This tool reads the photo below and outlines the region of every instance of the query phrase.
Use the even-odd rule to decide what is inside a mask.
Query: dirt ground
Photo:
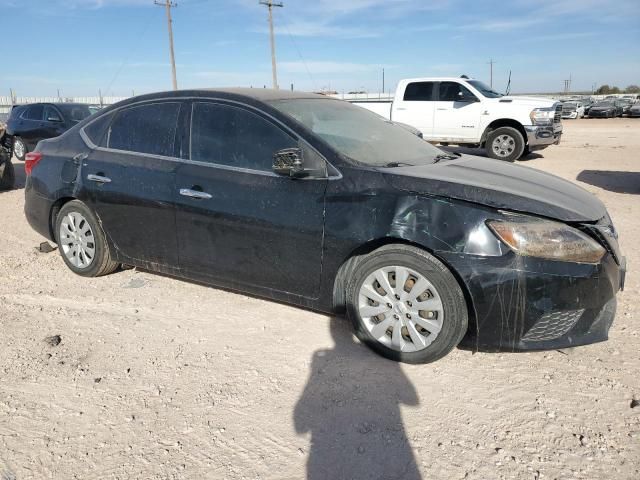
[[[578,183],[605,201],[619,231],[629,270],[625,291],[619,295],[619,308],[608,342],[569,350],[521,354],[474,354],[457,350],[435,364],[416,366],[400,365],[378,357],[356,341],[345,320],[131,269],[94,280],[73,275],[64,265],[57,251],[46,254],[35,251],[42,239],[27,224],[23,215],[24,168],[16,161],[20,189],[0,194],[0,480],[53,478],[58,479],[374,479],[640,479],[640,406],[632,407],[640,397],[640,119],[566,120],[562,144],[532,155],[520,164],[549,171]]]

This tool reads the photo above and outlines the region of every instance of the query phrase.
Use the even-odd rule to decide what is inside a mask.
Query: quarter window
[[[198,102],[193,105],[191,136],[191,160],[256,170],[271,171],[273,162],[273,154],[279,150],[297,146],[297,141],[279,127],[256,114],[241,108],[219,104]]]
[[[110,127],[108,135],[108,147],[113,149],[164,156],[175,156],[174,149],[178,117],[180,109],[180,103],[170,102],[163,102],[126,108],[119,112]]]
[[[433,93],[434,87],[434,82],[414,82],[408,84],[405,90],[403,101],[434,101],[434,97]]]

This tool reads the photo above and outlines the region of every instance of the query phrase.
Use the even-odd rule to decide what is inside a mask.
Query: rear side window
[[[254,113],[240,108],[220,104],[206,103],[195,103],[193,107],[191,134],[191,159],[193,160],[254,170],[271,171],[274,153],[282,149],[296,147],[298,142],[279,127]]]
[[[180,109],[180,103],[172,102],[163,102],[125,108],[118,113],[109,128],[107,144],[109,148],[133,152],[165,156],[175,156],[174,149],[178,117]]]
[[[23,119],[32,120],[36,120],[40,121],[43,119],[44,107],[43,105],[33,105],[28,107],[27,107],[25,111],[22,116]]]
[[[100,116],[84,128],[84,132],[95,145],[104,147],[108,146],[108,129],[114,116],[114,112]]]
[[[414,82],[408,84],[405,90],[403,101],[434,101],[434,97],[433,93],[434,87],[434,82]]]

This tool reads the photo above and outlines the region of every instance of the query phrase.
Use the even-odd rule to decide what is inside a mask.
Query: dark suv
[[[75,103],[35,103],[37,104],[21,105],[13,107],[8,119],[6,133],[10,144],[16,157],[20,160],[24,160],[25,155],[30,151],[34,150],[40,140],[59,136],[92,113],[88,105]]]

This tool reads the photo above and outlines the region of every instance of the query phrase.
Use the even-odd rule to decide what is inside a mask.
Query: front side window
[[[434,87],[434,82],[412,82],[407,85],[404,95],[403,100],[406,101],[435,101],[433,93]]]
[[[33,105],[28,107],[23,115],[23,119],[32,120],[42,121],[43,117],[44,109],[44,105]]]
[[[180,109],[180,103],[172,102],[163,102],[136,106],[125,108],[118,113],[110,126],[108,134],[108,148],[133,152],[165,156],[175,156],[174,147],[177,128],[177,122]]]
[[[242,108],[220,104],[208,103],[195,103],[193,107],[191,129],[191,160],[255,170],[272,171],[274,153],[285,148],[292,148],[297,146],[297,141],[282,129],[260,116]]]
[[[54,107],[50,106],[46,106],[44,110],[44,117],[45,121],[54,122],[60,122],[63,120],[62,119],[59,113]]]
[[[459,101],[466,98],[467,99],[476,97],[471,92],[471,91],[461,84],[456,82],[441,82],[439,88],[439,100],[442,101],[453,101],[451,102]]]
[[[276,100],[269,102],[276,109],[294,119],[321,139],[343,156],[365,165],[382,167],[400,164],[421,165],[432,164],[443,152],[404,128],[391,122],[376,114],[363,108],[343,101],[324,98],[304,99]]]

